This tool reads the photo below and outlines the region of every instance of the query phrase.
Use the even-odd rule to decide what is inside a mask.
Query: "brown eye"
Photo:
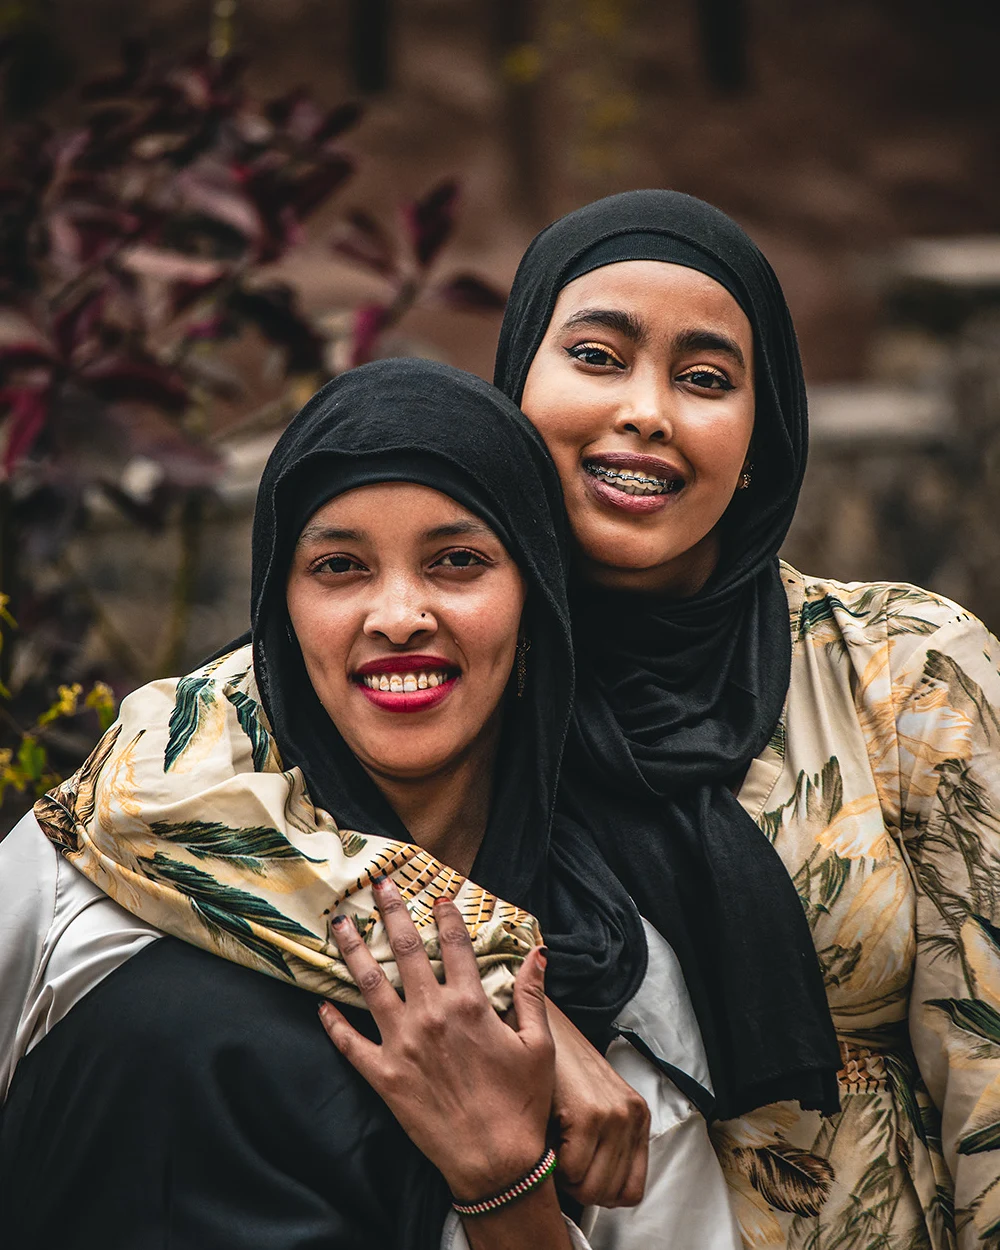
[[[437,561],[435,567],[458,569],[466,569],[483,565],[487,562],[470,550],[463,549],[449,552]]]
[[[731,391],[734,387],[725,374],[718,370],[699,367],[679,375],[678,381],[689,383],[701,389]]]
[[[586,343],[565,349],[570,356],[582,363],[596,367],[605,367],[624,368],[624,362],[610,349],[598,343]]]
[[[338,556],[329,557],[321,561],[314,566],[314,572],[321,573],[345,574],[363,568],[358,562],[346,556],[336,555]]]

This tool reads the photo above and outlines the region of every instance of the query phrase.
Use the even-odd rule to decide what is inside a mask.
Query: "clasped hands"
[[[322,1023],[335,1046],[381,1096],[413,1142],[439,1168],[457,1200],[476,1201],[520,1178],[536,1163],[549,1139],[557,1147],[559,1188],[583,1205],[633,1206],[642,1198],[647,1167],[649,1114],[646,1104],[544,995],[545,949],[531,951],[517,975],[510,1023],[504,1023],[491,1008],[483,990],[471,942],[457,906],[443,899],[434,906],[446,982],[437,982],[417,930],[395,885],[385,878],[374,885],[376,900],[402,980],[405,999],[398,995],[348,918],[333,924],[334,937],[380,1031],[381,1045],[359,1034],[331,1002],[320,1007]]]

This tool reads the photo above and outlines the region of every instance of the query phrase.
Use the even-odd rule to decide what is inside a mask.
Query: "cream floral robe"
[[[840,1113],[828,1119],[783,1102],[714,1126],[712,1131],[746,1246],[815,1250],[901,1250],[1000,1247],[1000,646],[980,622],[952,602],[905,584],[846,584],[810,579],[783,564],[794,642],[791,685],[781,726],[747,775],[739,799],[772,841],[796,884],[811,926],[844,1059]]]

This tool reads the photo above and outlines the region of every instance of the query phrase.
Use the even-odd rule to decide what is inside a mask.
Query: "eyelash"
[[[485,567],[491,563],[486,557],[468,549],[454,549],[443,554],[430,566],[462,570],[478,566]],[[358,569],[364,570],[365,566],[359,561],[344,555],[325,556],[314,562],[309,571],[316,574],[328,573],[334,576],[343,576]],[[453,556],[468,555],[472,561],[468,564],[455,564],[447,565],[443,563]],[[337,562],[344,562],[353,568],[335,569],[328,567]]]
[[[597,368],[625,367],[624,361],[602,343],[584,343],[565,349],[567,354],[581,363]],[[723,371],[710,367],[700,366],[678,375],[677,381],[689,381],[699,376],[712,378],[719,385],[703,386],[698,383],[691,383],[702,390],[713,390],[730,391],[734,389],[734,385]],[[585,353],[604,356],[606,360],[598,361],[586,359]]]

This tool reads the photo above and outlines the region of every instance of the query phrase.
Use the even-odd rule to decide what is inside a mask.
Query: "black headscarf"
[[[617,593],[576,584],[571,595],[579,681],[563,781],[566,810],[589,812],[593,835],[642,914],[672,943],[681,961],[706,1043],[720,1115],[726,1118],[779,1099],[797,1099],[804,1108],[836,1111],[839,1053],[810,929],[795,888],[777,853],[731,792],[778,725],[790,678],[791,636],[777,553],[792,518],[805,466],[807,435],[805,386],[792,322],[777,279],[763,255],[740,228],[716,208],[677,192],[650,190],[612,196],[569,214],[535,237],[518,269],[500,334],[494,381],[517,402],[563,286],[586,272],[623,260],[658,260],[694,268],[718,281],[735,297],[754,329],[756,396],[752,486],[737,496],[723,521],[720,563],[704,588],[688,599]],[[605,792],[613,793],[618,810],[604,822],[597,816]]]
[[[285,604],[286,581],[295,543],[308,518],[331,497],[365,484],[390,481],[419,483],[445,493],[491,525],[517,564],[529,588],[522,625],[531,643],[524,697],[507,697],[488,825],[471,876],[480,885],[535,914],[550,948],[546,991],[597,1044],[606,1043],[614,1015],[635,991],[645,970],[646,949],[638,914],[585,831],[566,815],[552,821],[558,775],[572,705],[573,667],[565,580],[566,524],[558,478],[540,438],[515,405],[484,381],[444,365],[400,358],[361,366],[328,383],[302,409],[279,439],[262,476],[253,527],[251,612],[255,670],[265,708],[285,764],[301,766],[313,799],[344,826],[408,842],[405,827],[343,740],[311,686]]]

